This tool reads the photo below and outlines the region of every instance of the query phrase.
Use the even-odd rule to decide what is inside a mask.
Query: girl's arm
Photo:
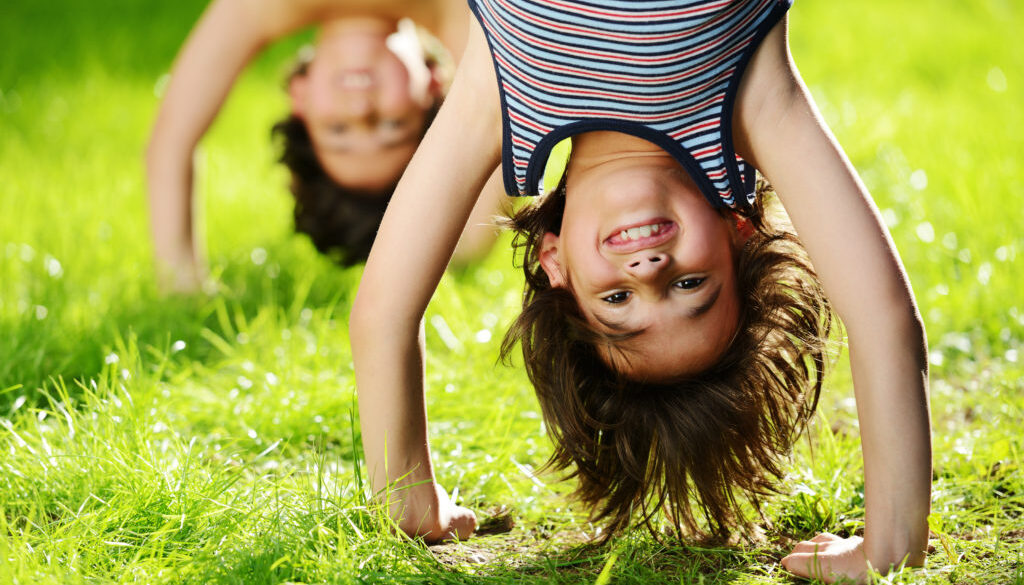
[[[477,198],[500,157],[500,113],[491,58],[479,26],[473,22],[465,56],[457,72],[449,95],[402,177],[385,214],[359,286],[349,323],[358,394],[363,443],[373,491],[388,502],[389,511],[405,532],[432,540],[470,536],[476,522],[471,511],[453,505],[436,484],[431,464],[427,433],[424,395],[423,314],[444,271]]]
[[[191,291],[198,288],[204,273],[193,227],[193,156],[196,145],[209,127],[242,69],[269,42],[313,21],[316,17],[315,7],[300,3],[291,6],[287,0],[213,0],[184,44],[177,58],[149,141],[146,158],[147,186],[151,213],[151,225],[158,272],[162,286],[181,291]]]
[[[496,215],[503,213],[502,205],[506,202],[507,197],[504,188],[500,165],[493,172],[483,188],[460,237],[452,259],[452,266],[464,266],[479,260],[487,255],[500,233],[500,229],[495,220]]]
[[[831,581],[845,577],[863,580],[868,565],[883,573],[898,564],[923,565],[927,545],[931,471],[931,449],[927,383],[927,352],[923,326],[905,271],[888,233],[871,198],[817,110],[789,54],[783,22],[770,33],[754,57],[739,92],[736,129],[738,149],[771,180],[809,254],[829,298],[847,330],[864,460],[866,497],[865,537],[845,539],[821,534],[812,541],[800,544],[782,562],[792,572]]]

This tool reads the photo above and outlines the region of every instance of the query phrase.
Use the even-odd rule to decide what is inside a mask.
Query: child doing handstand
[[[206,277],[205,260],[199,248],[193,213],[193,161],[198,143],[209,128],[244,67],[268,45],[306,26],[318,26],[315,48],[287,82],[292,111],[274,130],[282,142],[282,160],[291,172],[291,190],[295,198],[295,229],[309,235],[316,248],[347,265],[364,261],[392,191],[441,102],[450,74],[436,63],[445,49],[456,59],[461,56],[470,15],[461,0],[212,0],[179,53],[149,141],[147,156],[147,188],[150,202],[153,243],[161,287],[181,292],[197,290]],[[491,244],[493,229],[468,229],[459,252],[465,261],[482,255]],[[478,214],[485,221],[501,193],[484,195]],[[433,44],[443,47],[440,52],[428,50]],[[429,44],[425,30],[436,38]]]
[[[847,329],[864,456],[867,507],[864,539],[823,534],[797,545],[782,564],[795,573],[833,580],[924,561],[930,489],[930,436],[927,403],[927,362],[923,328],[904,270],[870,197],[815,109],[789,54],[785,31],[788,2],[776,0],[583,2],[524,0],[471,0],[476,19],[450,94],[397,188],[368,261],[350,322],[366,458],[375,490],[397,482],[390,511],[405,531],[429,540],[469,536],[476,524],[471,511],[453,504],[434,479],[425,428],[422,317],[481,186],[500,161],[510,194],[534,195],[552,144],[571,136],[572,152],[561,188],[511,220],[523,245],[527,287],[523,313],[506,338],[505,353],[518,341],[556,446],[552,462],[580,479],[578,493],[613,530],[626,527],[634,510],[644,522],[662,506],[677,527],[722,532],[742,519],[736,497],[756,502],[780,474],[779,463],[814,408],[824,369],[824,350],[833,308]],[[799,241],[767,220],[756,189],[754,168],[770,180],[800,237]]]

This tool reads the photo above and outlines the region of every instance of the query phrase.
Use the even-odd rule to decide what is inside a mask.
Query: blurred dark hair
[[[713,365],[698,374],[663,383],[630,380],[612,369],[602,357],[599,347],[613,352],[618,338],[595,329],[584,317],[570,289],[552,287],[538,259],[544,232],[559,233],[564,209],[564,187],[508,218],[526,280],[522,312],[506,334],[501,355],[507,361],[515,345],[520,343],[528,376],[534,385],[547,429],[556,447],[545,467],[567,472],[579,482],[574,495],[590,508],[594,520],[607,522],[602,540],[626,528],[635,517],[658,538],[654,517],[661,509],[677,535],[726,537],[734,526],[749,524],[741,502],[746,499],[758,512],[761,498],[775,491],[774,484],[783,477],[782,462],[815,409],[829,357],[828,340],[835,318],[801,243],[789,228],[775,226],[764,213],[765,198],[771,189],[762,180],[752,221],[756,230],[738,255],[736,268],[741,306],[738,329],[734,340]]]
[[[400,177],[396,177],[393,184],[379,191],[352,189],[339,184],[329,177],[317,157],[307,127],[302,119],[293,114],[273,126],[271,135],[281,143],[280,161],[289,169],[291,175],[290,190],[295,199],[294,218],[296,232],[307,234],[318,251],[331,257],[342,266],[350,266],[366,260],[385,211]],[[419,137],[422,138],[440,107],[441,98],[427,111]],[[301,57],[288,79],[306,73],[309,59]]]

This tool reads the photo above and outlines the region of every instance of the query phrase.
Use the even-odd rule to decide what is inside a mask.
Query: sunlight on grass
[[[600,547],[589,542],[599,530],[566,495],[573,486],[539,470],[552,449],[523,369],[496,364],[499,344],[520,303],[521,277],[512,267],[507,235],[486,261],[446,275],[426,317],[431,444],[440,481],[480,515],[485,535],[463,543],[430,547],[397,535],[361,481],[361,449],[346,321],[361,269],[338,269],[291,231],[291,201],[268,129],[286,110],[280,77],[301,39],[276,47],[246,73],[198,154],[200,210],[216,294],[162,298],[154,287],[141,157],[170,59],[205,2],[143,4],[112,0],[90,3],[13,1],[0,20],[5,56],[0,63],[0,420],[0,583],[347,583],[352,582],[791,583],[777,562],[795,542],[825,529],[845,536],[863,531],[864,483],[852,386],[843,356],[778,496],[766,503],[763,533],[736,547],[703,543],[664,544],[636,531]],[[1024,307],[1020,214],[1024,173],[1024,49],[1015,37],[1023,22],[1019,3],[1002,0],[838,4],[797,0],[791,16],[793,51],[810,90],[874,196],[904,258],[925,319],[931,348],[935,466],[930,564],[881,579],[885,583],[1024,583],[1023,363]]]

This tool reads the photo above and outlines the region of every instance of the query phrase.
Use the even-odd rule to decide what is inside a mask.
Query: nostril
[[[660,256],[653,256],[635,261],[628,264],[628,267],[632,268],[636,268],[640,267],[644,262],[653,264],[661,262],[664,259]]]

